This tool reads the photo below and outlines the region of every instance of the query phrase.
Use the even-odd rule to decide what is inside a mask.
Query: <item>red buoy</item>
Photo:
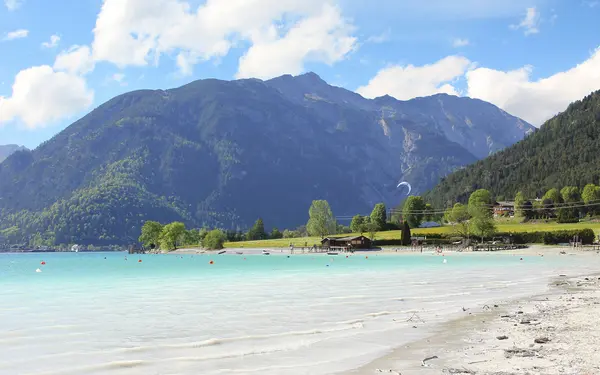
[[[45,265],[46,263],[47,262],[43,261],[42,260],[41,265]]]
[[[141,263],[142,261],[143,260],[139,259],[138,262]]]
[[[213,263],[214,265],[214,260],[213,262],[212,260],[208,263],[212,265]]]

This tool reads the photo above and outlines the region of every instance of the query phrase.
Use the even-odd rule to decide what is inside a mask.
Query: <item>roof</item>
[[[495,203],[497,204],[495,205],[503,206],[514,207],[515,205],[516,204],[512,201],[500,201]]]

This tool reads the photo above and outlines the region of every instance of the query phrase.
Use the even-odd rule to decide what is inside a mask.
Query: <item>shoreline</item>
[[[362,375],[382,373],[409,375],[458,374],[497,375],[538,374],[600,374],[600,352],[594,349],[600,346],[600,332],[597,328],[596,318],[600,315],[600,272],[593,275],[583,275],[567,277],[558,275],[550,280],[547,292],[513,300],[495,302],[492,306],[486,305],[477,311],[465,311],[466,316],[443,323],[436,327],[429,327],[434,333],[425,338],[394,349],[385,355],[365,365],[343,374]],[[424,323],[412,326],[416,329],[428,326]]]
[[[443,251],[440,255],[476,255],[505,254],[531,256],[556,255],[575,255],[599,253],[599,251],[585,248],[576,248],[568,246],[559,246],[534,244],[522,249],[491,251],[466,251],[462,252],[452,251]],[[228,248],[220,250],[207,250],[196,248],[182,248],[164,254],[187,255],[201,254],[214,255],[219,255],[218,252],[224,252],[223,255],[262,255],[263,250],[269,251],[273,255],[329,255],[325,252],[316,253],[310,252],[304,252],[297,250],[292,254],[289,248]],[[394,255],[437,255],[433,249],[427,248],[423,251],[401,248],[397,250],[393,248],[386,248],[379,250],[358,250],[353,253],[348,253],[338,252],[340,256],[341,254],[352,255],[367,255],[371,254]]]

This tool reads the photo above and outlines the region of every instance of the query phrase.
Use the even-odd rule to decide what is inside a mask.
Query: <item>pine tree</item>
[[[404,221],[402,227],[401,242],[403,246],[407,246],[411,245],[412,240],[411,239],[411,232],[409,224],[407,221]]]

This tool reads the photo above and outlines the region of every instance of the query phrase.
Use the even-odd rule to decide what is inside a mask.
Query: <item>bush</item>
[[[301,237],[300,233],[297,231],[291,231],[287,229],[283,231],[283,238],[297,238]]]
[[[216,229],[209,232],[206,236],[202,243],[204,248],[212,250],[218,250],[223,249],[223,246],[226,239],[226,235],[223,231]]]
[[[579,230],[545,231],[535,232],[500,233],[497,233],[494,238],[511,238],[514,244],[518,244],[541,243],[549,245],[554,245],[562,243],[569,243],[575,236],[579,236],[583,244],[593,244],[595,237],[594,231],[591,229],[581,229]],[[487,240],[491,240],[492,238],[487,238]]]
[[[595,238],[595,233],[590,229],[584,229],[582,230],[569,230],[553,232],[545,232],[543,240],[544,244],[550,244],[567,243],[573,240],[574,236],[579,236],[579,240],[585,245],[592,244]]]

